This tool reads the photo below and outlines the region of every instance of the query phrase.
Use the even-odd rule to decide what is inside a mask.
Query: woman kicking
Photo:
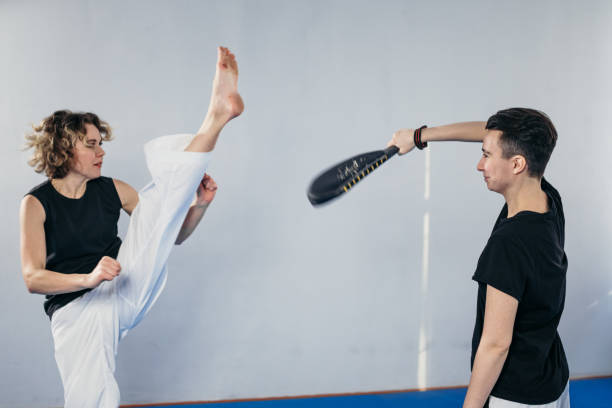
[[[64,388],[65,407],[117,407],[121,399],[114,374],[118,342],[144,317],[163,289],[167,274],[166,263],[174,243],[180,243],[191,234],[214,197],[217,186],[205,171],[220,132],[229,121],[243,112],[243,102],[237,90],[238,69],[234,55],[226,48],[220,47],[209,110],[203,123],[196,135],[165,136],[148,142],[145,146],[146,161],[153,180],[138,193],[126,182],[101,176],[104,151],[101,144],[111,138],[111,128],[94,114],[59,111],[46,118],[27,139],[35,154],[30,162],[37,172],[44,172],[49,179],[30,191],[23,199],[20,211],[22,272],[29,292],[46,295],[45,310],[50,318],[56,358]],[[116,235],[120,208],[132,216],[124,242]]]

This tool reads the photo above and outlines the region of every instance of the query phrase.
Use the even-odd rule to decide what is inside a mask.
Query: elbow
[[[510,350],[510,344],[505,342],[491,342],[487,343],[484,343],[483,346],[484,350],[489,353],[499,355],[507,355]]]
[[[508,344],[504,343],[500,343],[492,346],[492,349],[501,355],[507,355],[509,351],[510,346],[509,342]]]
[[[494,339],[483,338],[481,342],[483,349],[491,353],[502,355],[506,355],[509,351],[511,343],[511,339],[502,338],[498,338]]]
[[[25,281],[26,287],[29,293],[34,294],[38,293],[38,291],[37,291],[34,283],[30,280],[26,279]]]
[[[29,293],[34,294],[36,294],[41,293],[40,292],[37,286],[37,282],[36,275],[35,271],[28,270],[24,270],[23,273],[24,281],[27,289]]]

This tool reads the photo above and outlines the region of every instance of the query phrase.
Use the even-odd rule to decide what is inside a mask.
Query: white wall
[[[608,252],[612,245],[610,162],[611,137],[612,5],[604,0],[578,5],[571,1],[468,2],[242,1],[123,2],[119,1],[0,2],[0,131],[4,141],[2,150],[0,262],[4,289],[0,301],[0,407],[45,407],[62,405],[62,389],[53,357],[49,323],[42,309],[43,297],[27,293],[20,274],[18,212],[21,196],[43,179],[25,164],[30,153],[20,151],[28,125],[61,108],[95,111],[115,128],[116,140],[108,144],[104,173],[140,187],[148,181],[141,145],[156,135],[196,130],[206,110],[214,68],[215,45],[228,45],[238,56],[246,112],[223,132],[210,171],[221,186],[214,204],[193,237],[172,253],[167,289],[149,316],[121,345],[116,372],[124,403],[200,400],[348,392],[467,384],[477,285],[469,280],[503,200],[487,191],[475,169],[480,145],[431,144],[431,197],[424,200],[425,153],[417,152],[391,161],[340,201],[319,210],[310,207],[304,192],[313,174],[349,154],[382,148],[396,128],[485,119],[499,109],[514,106],[535,107],[548,113],[559,130],[559,141],[546,174],[564,197],[569,264],[566,308],[560,328],[573,376],[612,374],[612,262]],[[428,284],[423,292],[423,217],[427,211],[430,221]]]

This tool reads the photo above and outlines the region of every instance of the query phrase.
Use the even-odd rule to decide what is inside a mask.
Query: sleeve
[[[478,261],[477,268],[472,278],[474,280],[491,286],[515,298],[520,302],[526,287],[527,279],[533,267],[528,253],[524,247],[519,243],[507,237],[498,236],[490,238]]]

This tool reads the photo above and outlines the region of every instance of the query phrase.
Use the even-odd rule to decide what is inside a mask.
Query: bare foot
[[[230,120],[240,115],[244,109],[244,105],[242,99],[237,90],[238,72],[238,68],[235,57],[227,48],[222,47],[218,47],[218,57],[209,110],[207,115],[221,120],[225,123]]]
[[[207,115],[195,137],[185,149],[185,151],[200,152],[208,152],[213,150],[221,131],[227,122],[241,114],[245,108],[242,99],[237,90],[238,72],[238,67],[234,55],[226,48],[222,47],[218,47],[218,57],[210,103]]]

